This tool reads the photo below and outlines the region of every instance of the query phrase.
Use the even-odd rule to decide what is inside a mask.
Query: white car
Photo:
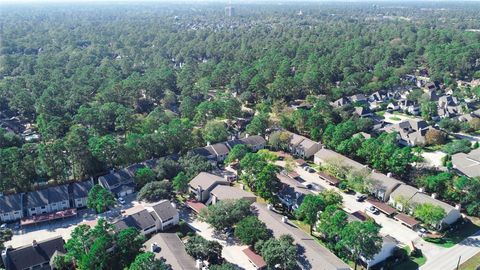
[[[379,214],[379,210],[375,207],[373,206],[369,206],[365,208],[366,211],[376,215],[377,214]]]
[[[124,204],[126,203],[125,199],[123,197],[119,197],[118,200],[119,203],[123,205]]]

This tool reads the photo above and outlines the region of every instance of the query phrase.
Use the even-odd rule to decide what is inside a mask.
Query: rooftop
[[[6,257],[6,269],[11,270],[19,270],[28,269],[33,266],[49,262],[53,254],[57,251],[64,253],[66,252],[64,245],[64,241],[62,237],[55,238],[39,242],[37,242],[35,246],[31,244],[8,251]]]
[[[219,200],[225,200],[230,199],[234,200],[243,199],[251,200],[255,201],[256,199],[255,195],[241,189],[234,187],[222,185],[218,185],[210,192]]]
[[[216,184],[221,183],[229,184],[229,182],[225,179],[216,175],[209,173],[205,172],[201,172],[190,181],[189,185],[193,188],[201,187],[204,190],[208,190],[213,188]]]
[[[14,211],[18,211],[22,210],[22,198],[21,194],[12,194],[14,195],[0,196],[0,211],[1,213],[5,213]]]
[[[178,210],[173,206],[171,202],[167,200],[163,200],[156,204],[152,206],[152,207],[154,211],[160,219],[160,220],[164,221],[168,219],[172,218],[178,214]]]
[[[480,177],[480,148],[473,150],[469,153],[468,154],[464,153],[458,153],[453,155],[452,158],[452,163],[455,168],[459,171],[465,175],[469,177]]]

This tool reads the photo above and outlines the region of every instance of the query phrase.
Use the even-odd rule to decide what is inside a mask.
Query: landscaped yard
[[[451,230],[447,232],[447,233],[443,238],[437,239],[433,239],[425,238],[426,241],[439,245],[446,248],[450,248],[460,242],[464,239],[475,233],[480,230],[480,226],[477,225],[471,222],[465,222],[464,224],[458,223],[453,226]]]
[[[461,264],[461,265],[459,269],[462,270],[475,270],[480,269],[480,253],[477,254],[465,262]]]

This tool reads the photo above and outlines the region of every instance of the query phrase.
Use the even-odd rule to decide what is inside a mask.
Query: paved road
[[[339,269],[352,269],[327,249],[318,243],[309,235],[291,223],[285,223],[281,221],[282,217],[281,215],[268,210],[265,204],[254,203],[254,205],[257,210],[259,219],[265,223],[268,228],[272,230],[275,237],[278,237],[285,234],[291,235],[294,238],[295,242],[299,247],[300,252],[299,265],[304,269],[316,269],[320,270]]]
[[[366,212],[366,214],[373,218],[376,222],[382,226],[380,232],[384,235],[390,235],[403,244],[411,244],[412,242],[423,251],[424,255],[428,258],[433,257],[445,248],[441,247],[425,241],[418,236],[416,232],[404,226],[393,219],[388,217],[383,214],[376,215]],[[347,212],[352,213],[358,211],[365,212],[365,208],[370,204],[366,202],[357,202],[354,195],[345,194],[337,188],[332,186],[320,179],[316,173],[311,173],[307,172],[298,166],[295,171],[307,182],[311,182],[316,183],[326,189],[333,189],[339,192],[343,198],[343,207]],[[281,161],[276,163],[282,167],[285,163]]]
[[[461,255],[460,265],[461,264],[480,252],[480,231],[475,234],[467,238],[458,244],[451,248],[443,250],[431,258],[428,258],[427,263],[420,267],[420,270],[452,270],[456,268],[458,261]]]

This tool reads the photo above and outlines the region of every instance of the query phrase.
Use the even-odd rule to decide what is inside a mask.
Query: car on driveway
[[[123,197],[119,197],[118,200],[119,203],[123,205],[127,202],[125,200]]]
[[[366,200],[368,196],[364,194],[357,194],[356,197],[356,201],[358,202],[362,202]]]
[[[379,210],[375,207],[373,206],[369,206],[365,208],[365,211],[369,212],[376,215],[379,214]]]

